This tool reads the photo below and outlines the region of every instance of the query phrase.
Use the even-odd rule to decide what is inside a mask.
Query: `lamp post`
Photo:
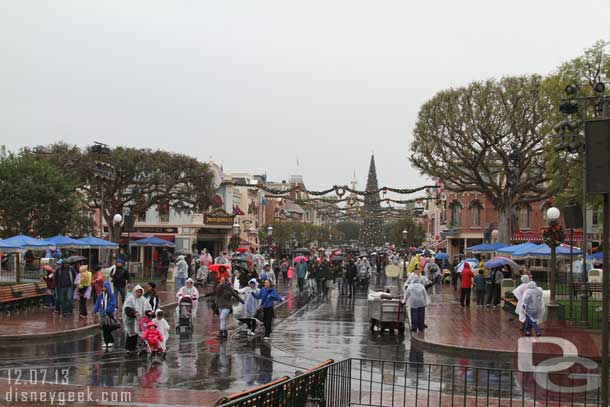
[[[241,230],[240,224],[236,221],[235,221],[232,227],[232,234],[229,245],[229,250],[234,251],[239,247],[240,239],[240,228]]]
[[[273,228],[270,224],[267,228],[267,240],[270,254],[274,253],[273,252],[272,243],[273,245]]]
[[[563,239],[559,238],[558,233],[560,226],[558,223],[560,217],[560,213],[559,209],[555,207],[552,207],[547,210],[547,218],[549,225],[546,231],[546,235],[550,237],[547,242],[550,247],[551,254],[550,261],[550,272],[549,276],[550,294],[550,302],[547,307],[548,311],[548,321],[557,321],[559,318],[558,312],[559,306],[556,302],[556,278],[557,274],[556,265],[556,247],[560,244]]]
[[[406,265],[408,249],[407,248],[407,244],[408,232],[406,228],[402,230],[402,240],[404,249],[403,264],[403,277],[406,277],[406,273],[407,269]]]

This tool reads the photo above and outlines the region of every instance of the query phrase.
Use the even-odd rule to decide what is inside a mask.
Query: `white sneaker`
[[[257,334],[255,332],[249,331],[248,330],[248,335],[250,336],[254,336]]]
[[[266,336],[262,339],[266,340],[270,340],[270,337],[268,336]]]
[[[113,343],[112,342],[107,345],[110,349],[111,348],[113,347]]]

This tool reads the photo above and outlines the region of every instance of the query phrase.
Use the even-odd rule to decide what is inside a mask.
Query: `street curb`
[[[8,335],[0,335],[0,345],[14,345],[19,344],[24,341],[29,344],[36,343],[43,343],[51,339],[62,339],[79,337],[77,338],[80,339],[93,335],[100,330],[100,324],[90,324],[82,327],[60,331],[36,334]],[[159,308],[163,309],[175,306],[177,305],[177,301],[162,306]]]
[[[435,342],[428,341],[411,334],[411,342],[413,349],[421,351],[430,351],[440,353],[454,357],[462,357],[475,359],[486,358],[507,360],[508,359],[514,359],[517,353],[513,351],[482,349],[478,348],[462,347]]]

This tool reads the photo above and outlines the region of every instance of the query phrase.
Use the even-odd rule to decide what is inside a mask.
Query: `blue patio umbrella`
[[[449,260],[449,257],[447,253],[443,252],[439,252],[434,256],[435,260]]]
[[[175,247],[175,243],[167,240],[162,239],[155,237],[148,237],[142,239],[136,240],[131,243],[132,246],[136,246],[157,247]]]
[[[515,252],[524,250],[526,249],[537,248],[538,246],[537,244],[530,242],[520,243],[522,244],[508,246],[501,248],[500,248],[495,252],[506,254],[511,254]]]
[[[68,237],[61,235],[57,235],[50,238],[44,239],[47,241],[53,243],[55,247],[60,248],[74,248],[72,249],[87,248],[88,245],[78,240]]]
[[[587,260],[592,260],[590,261],[597,260],[602,261],[603,259],[603,252],[597,252],[587,256]]]
[[[507,246],[506,244],[499,242],[495,243],[487,243],[474,246],[466,249],[466,251],[470,251],[480,253],[485,253],[494,252],[498,250]]]
[[[542,244],[537,248],[528,252],[527,255],[533,257],[545,257],[551,255],[551,249],[547,244]],[[558,246],[556,249],[556,256],[570,256],[570,247]],[[576,256],[582,254],[582,252],[579,248],[573,247],[572,254]]]
[[[52,243],[45,240],[35,238],[21,234],[5,239],[1,241],[6,245],[23,248],[25,250],[44,250],[54,245]]]
[[[116,243],[111,242],[103,239],[91,236],[87,236],[76,240],[80,242],[91,248],[101,248],[116,249],[120,246]]]

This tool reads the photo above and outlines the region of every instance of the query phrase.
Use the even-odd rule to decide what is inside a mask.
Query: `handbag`
[[[111,316],[107,314],[105,314],[102,320],[101,324],[102,328],[104,328],[108,329],[111,331],[113,331],[118,329],[122,326],[121,325],[116,319]]]

